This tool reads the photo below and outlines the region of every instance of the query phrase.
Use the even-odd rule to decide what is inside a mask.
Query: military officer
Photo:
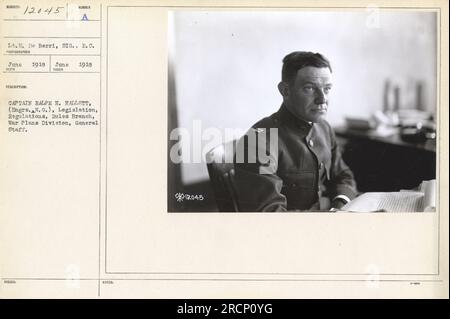
[[[311,211],[335,210],[340,208],[356,196],[356,185],[351,171],[342,159],[333,130],[325,119],[328,108],[330,91],[332,87],[332,70],[329,62],[322,54],[307,52],[292,52],[283,59],[282,80],[277,87],[283,98],[283,103],[278,111],[254,124],[247,134],[238,141],[236,149],[234,185],[240,211]],[[263,162],[258,154],[264,156]],[[257,138],[249,138],[252,134]]]

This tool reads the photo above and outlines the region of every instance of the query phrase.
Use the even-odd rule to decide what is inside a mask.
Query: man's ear
[[[289,95],[289,89],[288,84],[282,81],[278,84],[278,88],[280,93],[283,97],[288,97]]]

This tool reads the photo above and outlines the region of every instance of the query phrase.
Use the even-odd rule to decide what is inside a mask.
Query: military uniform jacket
[[[342,159],[333,130],[327,122],[310,123],[300,120],[282,105],[278,112],[257,122],[238,142],[236,148],[235,164],[234,186],[240,211],[261,211],[320,210],[319,198],[327,196],[331,200],[338,195],[345,195],[352,200],[356,195],[356,185],[351,171]],[[277,133],[277,139],[270,138],[274,128]],[[265,152],[264,162],[257,156]],[[248,137],[256,134],[256,140]]]

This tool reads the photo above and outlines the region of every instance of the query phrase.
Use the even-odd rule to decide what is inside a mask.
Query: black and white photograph
[[[191,315],[269,316],[283,313],[287,306],[271,300],[354,299],[448,299],[448,224],[448,110],[448,0],[395,1],[269,0],[250,1],[210,0],[101,0],[92,2],[56,1],[35,2],[6,0],[0,5],[1,81],[0,146],[0,273],[0,298],[99,299],[172,299],[165,309],[169,317]],[[292,313],[300,316],[305,309],[295,306]]]
[[[168,14],[168,193],[168,212],[372,212],[434,212],[436,207],[436,141],[438,137],[438,61],[437,12],[424,10],[388,9],[369,6],[363,9],[321,10],[174,10]]]

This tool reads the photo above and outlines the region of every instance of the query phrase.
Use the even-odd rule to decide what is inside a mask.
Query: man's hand
[[[336,211],[343,207],[346,203],[346,201],[340,198],[337,198],[333,200],[331,204],[331,211]]]

